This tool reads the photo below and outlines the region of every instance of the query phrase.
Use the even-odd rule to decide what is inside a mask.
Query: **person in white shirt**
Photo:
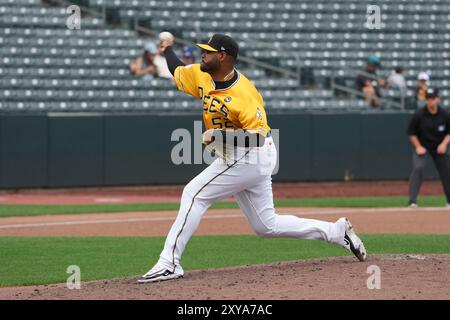
[[[389,87],[400,90],[402,93],[406,93],[407,85],[406,87],[406,82],[403,74],[404,70],[403,67],[400,66],[395,68],[395,69],[389,77],[388,79],[388,83]]]

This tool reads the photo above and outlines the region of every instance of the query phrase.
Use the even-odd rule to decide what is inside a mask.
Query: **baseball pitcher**
[[[346,218],[341,218],[334,223],[310,219],[304,219],[291,215],[278,215],[274,209],[271,174],[276,166],[277,151],[271,136],[271,130],[268,124],[262,96],[251,82],[235,68],[239,49],[237,43],[228,35],[214,34],[207,43],[196,45],[202,49],[201,64],[184,65],[176,56],[169,41],[162,41],[161,45],[170,71],[173,75],[178,89],[200,100],[203,108],[203,119],[206,129],[203,135],[203,142],[209,150],[217,154],[217,159],[202,172],[187,184],[183,191],[178,215],[166,239],[164,248],[156,265],[138,279],[138,283],[145,283],[179,278],[185,275],[180,263],[182,254],[188,241],[197,228],[203,215],[210,206],[217,201],[233,196],[236,200],[256,234],[265,237],[287,237],[301,239],[316,239],[343,246],[354,253],[360,261],[364,261],[367,256],[363,243],[355,233],[351,224]]]

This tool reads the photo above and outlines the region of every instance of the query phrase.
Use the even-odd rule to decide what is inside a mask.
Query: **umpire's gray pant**
[[[417,203],[417,197],[419,193],[423,180],[423,171],[425,167],[428,156],[429,154],[431,156],[441,179],[441,180],[447,200],[447,203],[450,203],[450,157],[449,152],[443,155],[438,154],[435,152],[428,153],[424,155],[420,156],[415,152],[413,152],[413,169],[411,174],[409,178],[409,199],[410,203]]]

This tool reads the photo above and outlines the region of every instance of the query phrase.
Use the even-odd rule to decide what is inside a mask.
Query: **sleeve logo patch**
[[[441,132],[445,131],[445,125],[441,125],[438,127],[438,131]]]
[[[233,99],[231,97],[227,97],[223,100],[228,103],[229,102]]]
[[[262,114],[260,110],[259,111],[259,107],[256,113],[256,115],[257,119],[262,120],[263,116],[262,118]]]

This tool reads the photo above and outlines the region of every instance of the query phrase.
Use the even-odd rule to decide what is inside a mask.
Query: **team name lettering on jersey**
[[[174,78],[177,84],[178,89],[193,96],[202,100],[203,119],[206,129],[217,128],[215,129],[226,128],[253,130],[263,133],[267,133],[271,129],[268,125],[262,97],[254,86],[246,77],[239,73],[236,81],[231,84],[228,88],[220,89],[216,89],[214,82],[209,74],[201,71],[199,64],[193,64],[188,67],[182,66],[178,67],[175,71]]]

